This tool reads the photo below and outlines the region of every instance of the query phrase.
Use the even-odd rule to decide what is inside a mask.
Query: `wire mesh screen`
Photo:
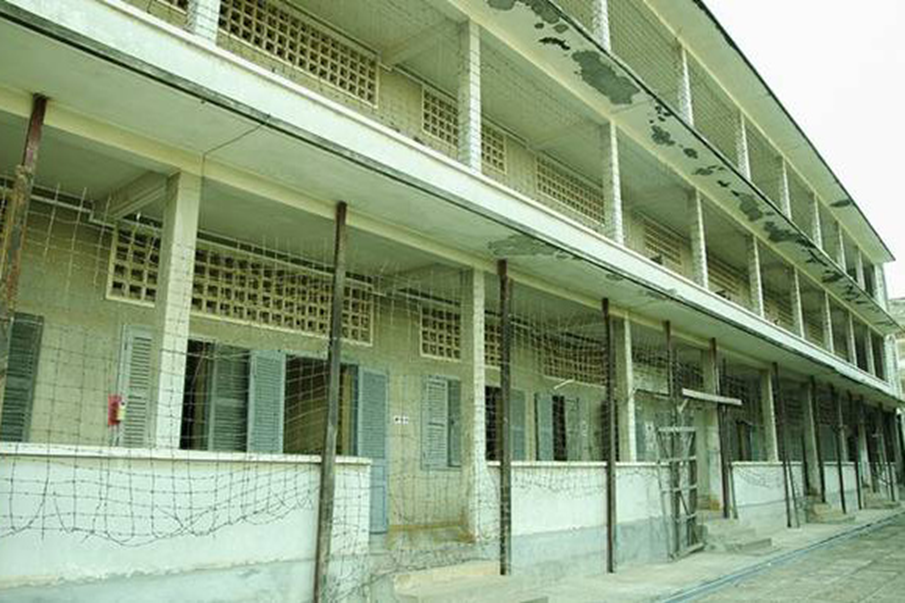
[[[781,199],[781,166],[782,158],[774,147],[758,129],[749,125],[746,133],[751,174],[751,180],[775,205],[779,206]]]
[[[737,108],[718,83],[695,58],[689,56],[689,68],[692,96],[692,102],[695,125],[708,141],[713,145],[734,165],[738,164],[737,146],[740,116]]]
[[[608,4],[611,41],[613,52],[619,58],[647,84],[673,111],[677,111],[679,74],[679,45],[677,39],[643,0],[609,0]]]

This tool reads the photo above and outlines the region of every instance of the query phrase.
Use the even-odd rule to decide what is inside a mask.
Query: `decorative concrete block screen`
[[[677,273],[684,274],[685,268],[682,250],[688,246],[687,239],[670,228],[659,223],[650,217],[642,216],[643,228],[643,243],[645,254],[651,259]]]
[[[454,153],[459,143],[459,117],[457,104],[451,97],[424,86],[422,97],[422,130],[450,147],[448,152]],[[483,168],[494,170],[499,173],[506,173],[506,138],[502,131],[486,123],[482,123],[481,144]]]
[[[288,256],[279,257],[200,240],[195,253],[192,304],[193,311],[215,318],[326,336],[329,328],[329,308],[332,284],[329,272]],[[159,261],[159,237],[154,229],[121,224],[115,231],[110,263],[111,267],[108,294],[110,298],[154,304],[156,296]],[[373,287],[365,281],[354,282],[347,286],[344,303],[343,334],[347,340],[371,344],[374,309]]]
[[[537,157],[537,189],[539,193],[557,202],[572,213],[597,228],[602,228],[605,221],[603,193],[599,186],[572,172],[566,167],[551,159],[544,157]]]
[[[293,6],[276,0],[221,0],[220,27],[226,34],[245,43],[272,58],[288,64],[317,79],[372,105],[377,102],[378,73],[377,61],[373,54],[338,34],[315,22]]]
[[[744,276],[741,272],[712,254],[708,254],[707,259],[708,267],[709,289],[724,298],[744,306],[746,302],[743,288]]]
[[[110,271],[109,294],[113,297],[139,302],[154,303],[157,294],[158,276],[160,260],[160,244],[159,235],[155,230],[137,227],[133,228],[126,227],[116,230],[110,261]]]
[[[453,360],[459,360],[461,356],[461,316],[457,311],[427,306],[421,306],[421,353],[427,356]]]

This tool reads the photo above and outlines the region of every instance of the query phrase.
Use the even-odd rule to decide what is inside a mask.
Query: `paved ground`
[[[710,602],[767,601],[898,602],[905,601],[905,517],[899,516],[889,524],[881,528],[806,554],[797,559],[721,589],[708,596],[697,600]]]
[[[804,524],[801,529],[786,529],[773,533],[774,553],[764,556],[705,552],[692,555],[678,562],[621,568],[613,575],[566,579],[542,588],[528,591],[532,595],[503,600],[524,601],[546,597],[550,603],[633,602],[668,601],[678,593],[689,593],[728,576],[767,566],[766,570],[734,583],[728,583],[703,595],[678,599],[685,601],[746,601],[750,602],[791,601],[890,601],[905,602],[905,517],[901,511],[865,511],[858,512],[855,524],[839,525]],[[857,529],[864,530],[860,534],[787,560],[801,550]],[[889,525],[870,529],[894,516]]]

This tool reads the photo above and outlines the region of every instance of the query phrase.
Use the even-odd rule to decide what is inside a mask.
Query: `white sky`
[[[889,296],[905,296],[905,197],[901,184],[905,176],[905,59],[905,0],[704,0],[708,6],[828,162],[898,260],[886,268]]]

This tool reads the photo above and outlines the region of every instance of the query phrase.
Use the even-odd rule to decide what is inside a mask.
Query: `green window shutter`
[[[511,390],[510,400],[511,402],[511,419],[510,432],[512,440],[512,456],[513,460],[527,460],[526,441],[525,431],[526,425],[526,396],[525,392],[518,390]]]
[[[448,416],[449,382],[445,378],[430,376],[425,379],[422,409],[422,467],[426,469],[442,468],[447,466],[448,460]]]
[[[457,380],[448,380],[448,465],[452,467],[460,467],[462,462],[461,453],[462,444],[461,411],[461,383]]]
[[[362,368],[358,372],[357,429],[356,438],[357,454],[371,459],[369,528],[372,533],[385,533],[388,525],[388,470],[387,455],[388,395],[388,378],[386,374]]]
[[[387,453],[388,378],[386,374],[366,369],[359,369],[358,401],[357,408],[358,417],[357,424],[357,454],[372,459],[387,459]]]
[[[247,444],[248,394],[248,353],[245,349],[229,346],[217,345],[214,350],[214,364],[210,397],[207,407],[207,441],[209,450],[218,451],[245,451]]]
[[[43,325],[43,317],[24,314],[15,314],[11,329],[8,370],[0,426],[0,441],[15,442],[23,442],[27,440],[31,417]]]
[[[537,460],[544,461],[552,461],[554,456],[553,435],[553,399],[551,395],[547,394],[536,394],[535,399],[536,436],[537,444]]]
[[[285,398],[285,376],[286,362],[285,355],[278,351],[253,351],[250,355],[250,401],[248,405],[248,452],[283,453],[283,441]]]
[[[578,398],[566,398],[565,402],[566,438],[567,460],[572,461],[580,461],[583,457],[584,442],[583,433],[583,419],[581,411],[581,405]]]
[[[150,328],[129,325],[124,328],[121,373],[121,385],[120,389],[125,405],[125,415],[121,430],[121,444],[128,447],[142,447],[148,445],[148,425],[151,408],[152,386],[152,355],[153,337]]]

